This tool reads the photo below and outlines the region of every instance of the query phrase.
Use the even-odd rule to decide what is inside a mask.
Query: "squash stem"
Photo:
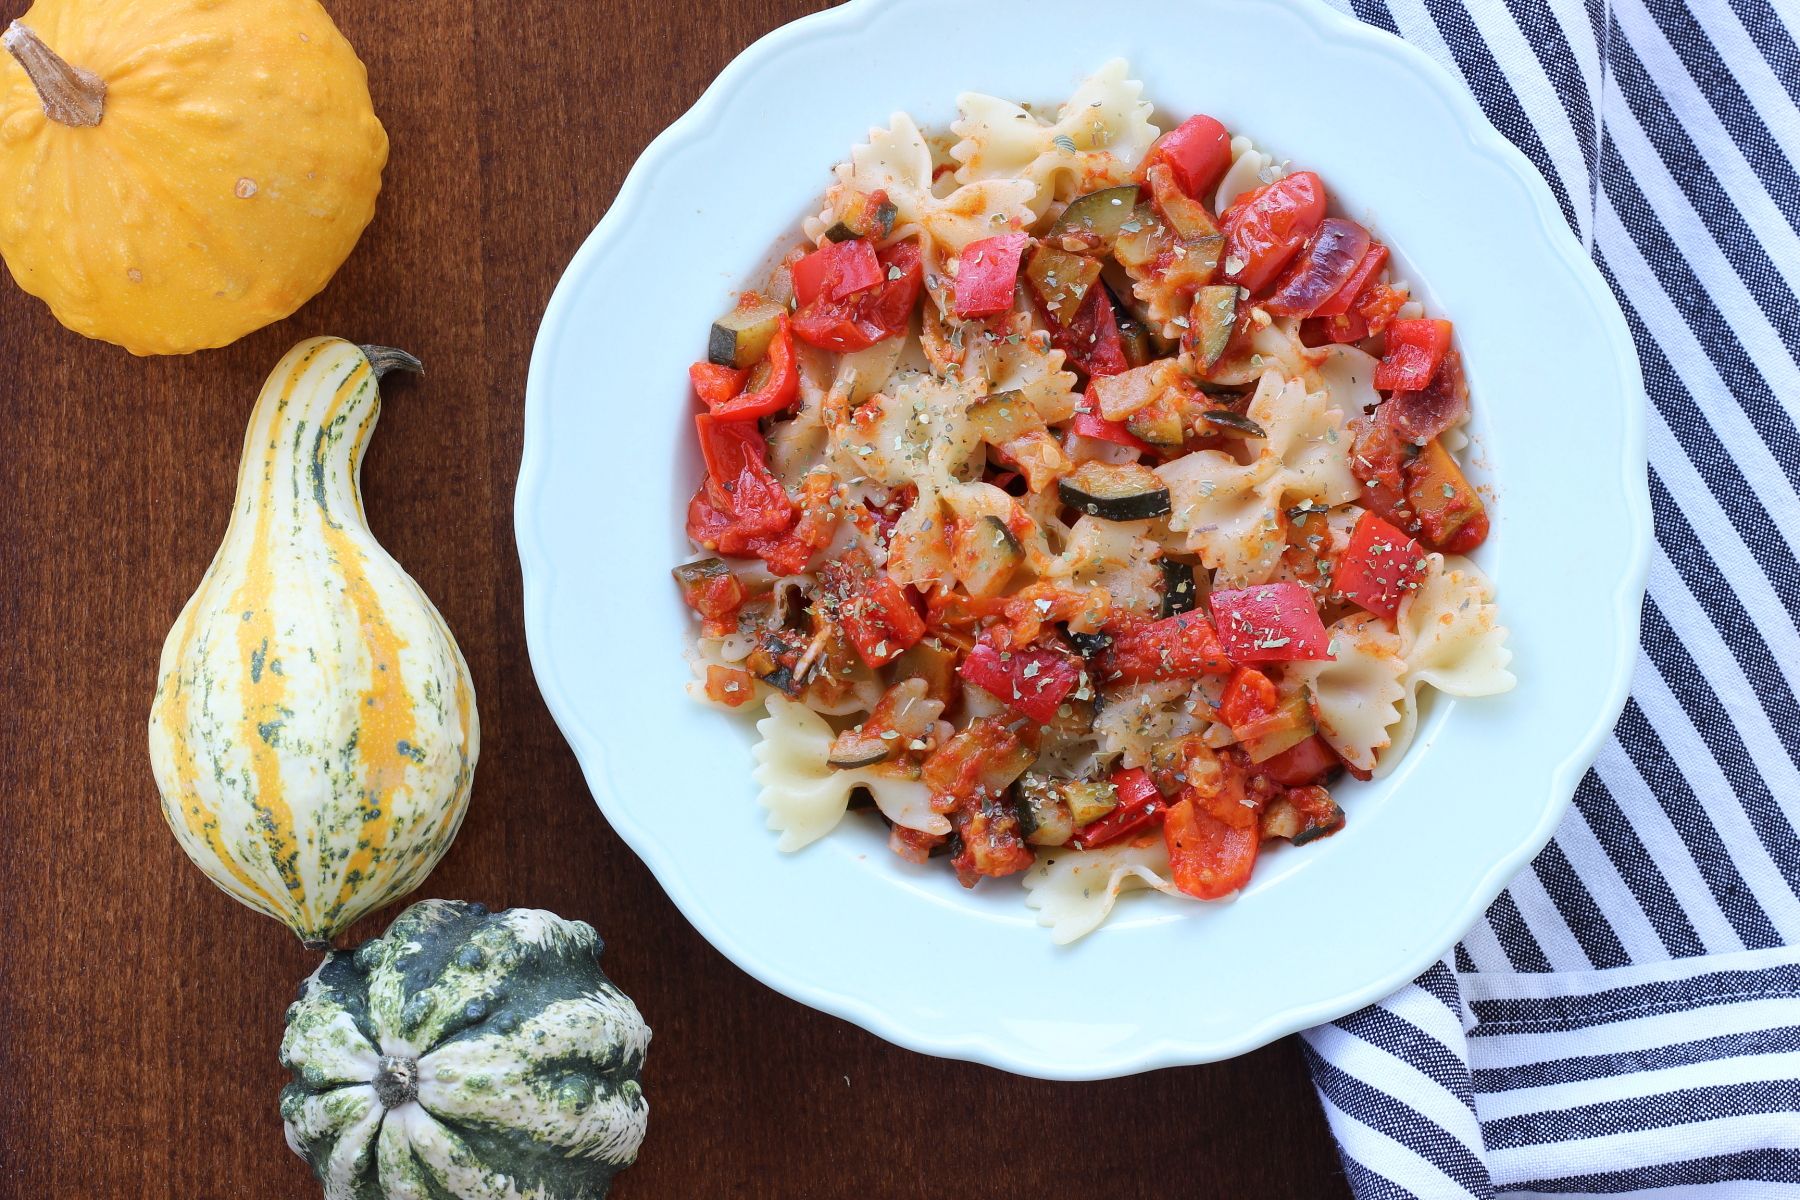
[[[361,349],[378,379],[397,369],[417,374],[424,374],[424,367],[420,360],[408,352],[391,347],[376,345],[361,345]]]
[[[15,19],[0,37],[0,43],[23,67],[39,94],[46,117],[72,127],[95,127],[102,122],[107,85],[98,75],[70,64],[55,53],[27,26]]]

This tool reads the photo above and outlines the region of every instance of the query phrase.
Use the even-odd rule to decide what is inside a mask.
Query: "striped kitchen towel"
[[[1632,699],[1549,847],[1497,900],[1453,954],[1387,1001],[1305,1034],[1305,1053],[1358,1200],[1598,1194],[1667,1197],[1800,1197],[1800,512],[1800,175],[1800,0],[1331,0],[1344,11],[1413,42],[1466,83],[1495,125],[1535,163],[1616,295],[1635,338],[1649,394],[1650,485],[1657,532]]]

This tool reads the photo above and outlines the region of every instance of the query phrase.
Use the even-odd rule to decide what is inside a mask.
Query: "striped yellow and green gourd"
[[[427,596],[375,539],[366,521],[359,484],[361,463],[380,411],[379,376],[385,368],[419,365],[401,352],[315,337],[292,348],[265,383],[247,430],[231,521],[213,562],[165,641],[149,725],[149,749],[165,817],[188,856],[226,893],[288,925],[308,945],[319,949],[360,916],[415,889],[447,850],[464,816],[478,753],[479,727],[470,672],[451,633]]]

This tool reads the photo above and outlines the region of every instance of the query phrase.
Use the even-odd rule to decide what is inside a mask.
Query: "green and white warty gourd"
[[[633,1003],[599,969],[602,942],[591,926],[531,908],[491,912],[477,904],[428,899],[405,910],[384,934],[352,951],[334,952],[304,984],[288,1015],[280,1058],[295,1078],[282,1091],[280,1107],[290,1146],[310,1164],[331,1200],[599,1200],[615,1174],[633,1161],[646,1130],[648,1107],[638,1080],[651,1034]]]

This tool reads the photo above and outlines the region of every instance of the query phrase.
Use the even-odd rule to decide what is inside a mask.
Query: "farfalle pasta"
[[[1469,698],[1489,696],[1509,691],[1516,683],[1508,667],[1513,653],[1504,645],[1508,630],[1500,625],[1493,587],[1485,575],[1467,561],[1435,554],[1430,555],[1425,575],[1401,605],[1398,616],[1405,693],[1400,724],[1381,766],[1385,772],[1409,747],[1417,723],[1418,691],[1427,685],[1448,695]]]
[[[925,136],[910,116],[897,112],[886,128],[871,129],[868,141],[854,150],[849,161],[836,168],[837,182],[825,214],[816,219],[821,228],[818,237],[842,219],[845,205],[857,197],[881,193],[895,210],[888,235],[916,230],[932,242],[933,248],[952,253],[997,231],[1031,219],[1036,189],[1029,180],[1013,177],[978,179],[949,188],[939,187],[932,149]]]
[[[1186,549],[1215,571],[1217,582],[1237,586],[1267,582],[1289,546],[1288,511],[1301,502],[1335,508],[1361,493],[1350,463],[1350,439],[1344,427],[1344,419],[1325,390],[1309,391],[1301,378],[1288,379],[1273,369],[1263,374],[1245,414],[1260,435],[1244,438],[1242,450],[1195,450],[1156,468],[1172,494],[1169,530],[1186,535]],[[1238,460],[1247,454],[1254,455],[1247,464]]]
[[[1318,733],[1349,769],[1372,774],[1383,752],[1393,743],[1391,731],[1402,719],[1400,704],[1410,699],[1402,681],[1407,673],[1398,635],[1377,615],[1357,611],[1330,626],[1332,658],[1324,661],[1298,663],[1289,669],[1290,678],[1308,689],[1309,701]]]
[[[950,127],[959,140],[948,151],[957,166],[955,179],[962,186],[990,180],[1025,180],[1034,186],[1030,207],[1039,218],[1054,204],[1132,179],[1133,172],[1160,132],[1151,119],[1154,106],[1142,99],[1142,84],[1130,78],[1125,60],[1112,60],[1085,81],[1059,109],[1055,122],[1044,122],[1016,103],[980,93],[966,93],[958,99],[959,118]]]
[[[949,820],[931,807],[929,790],[918,781],[882,771],[878,765],[846,768],[832,761],[833,730],[824,718],[802,704],[775,693],[767,698],[767,716],[757,724],[760,740],[752,750],[756,765],[751,777],[760,786],[759,801],[768,813],[768,827],[780,833],[778,849],[793,851],[831,832],[846,813],[852,793],[861,790],[869,794],[886,819],[925,834],[949,834]]]
[[[1180,894],[1170,878],[1169,850],[1159,837],[1082,852],[1046,853],[1023,878],[1027,905],[1036,910],[1040,923],[1050,928],[1053,940],[1059,944],[1071,943],[1097,928],[1109,915],[1121,894],[1138,889],[1152,889],[1174,895]]]
[[[948,131],[928,131],[898,113],[838,166],[823,205],[768,279],[718,318],[691,373],[703,480],[686,503],[687,534],[703,556],[674,570],[696,622],[694,693],[722,708],[763,709],[752,774],[781,850],[799,850],[850,819],[882,822],[891,850],[915,864],[944,863],[966,887],[1014,876],[1058,943],[1086,935],[1133,889],[1212,901],[1240,891],[1266,847],[1314,843],[1345,824],[1345,781],[1385,774],[1412,746],[1424,690],[1488,697],[1513,685],[1493,586],[1468,558],[1490,532],[1488,503],[1463,472],[1469,393],[1450,322],[1430,316],[1389,269],[1387,247],[1367,228],[1334,212],[1324,180],[1200,115],[1165,130],[1124,62],[1108,62],[1053,108],[967,92]]]

